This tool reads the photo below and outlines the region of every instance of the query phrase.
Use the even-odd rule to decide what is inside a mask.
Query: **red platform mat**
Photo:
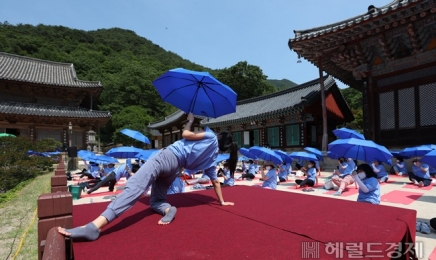
[[[225,200],[236,202],[234,207],[224,207],[217,204],[213,190],[207,190],[168,196],[168,201],[179,209],[176,218],[170,225],[160,226],[156,223],[161,217],[150,209],[148,205],[149,197],[143,197],[127,212],[103,229],[101,236],[96,242],[74,242],[74,252],[76,259],[241,259],[300,259],[306,256],[314,257],[318,253],[320,259],[337,259],[339,255],[344,259],[348,259],[352,253],[356,254],[361,253],[350,247],[352,243],[379,243],[380,250],[388,248],[388,243],[396,243],[402,241],[411,241],[415,236],[416,212],[411,210],[306,195],[244,186],[222,188]],[[104,210],[108,203],[73,206],[73,216],[74,226],[83,225],[92,220]],[[326,244],[335,245],[327,250]],[[329,249],[337,249],[336,253]]]
[[[381,196],[381,201],[386,202],[396,203],[405,205],[409,205],[410,204],[421,197],[424,193],[409,192],[403,191],[398,191],[394,190]]]

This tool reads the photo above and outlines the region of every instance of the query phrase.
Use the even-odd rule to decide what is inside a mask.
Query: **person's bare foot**
[[[159,225],[167,225],[171,223],[175,217],[177,210],[177,208],[173,206],[166,212],[166,213],[158,222]]]
[[[419,187],[424,187],[424,185],[422,181],[421,180],[418,184]]]

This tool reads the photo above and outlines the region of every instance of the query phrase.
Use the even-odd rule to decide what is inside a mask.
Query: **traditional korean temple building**
[[[87,149],[87,133],[91,130],[98,132],[100,127],[104,125],[111,117],[109,112],[93,110],[93,105],[103,89],[103,85],[99,82],[78,80],[72,63],[61,63],[26,57],[0,52],[0,131],[20,136],[26,136],[33,140],[52,138],[66,145],[71,141],[71,145],[81,149]]]
[[[319,68],[353,88],[360,90],[363,94],[364,132],[366,138],[389,147],[402,147],[435,142],[436,123],[436,0],[396,0],[380,8],[369,6],[368,11],[350,19],[312,29],[294,31],[295,37],[288,42],[289,48]]]
[[[290,150],[294,149],[298,150],[307,146],[320,147],[322,135],[322,116],[320,86],[318,79],[291,88],[267,95],[237,102],[236,112],[213,119],[197,117],[194,122],[194,128],[207,126],[216,132],[227,130],[232,133],[239,147],[266,146],[276,149]],[[329,129],[332,130],[341,125],[354,119],[352,114],[337,86],[333,77],[327,76],[323,78],[326,91],[326,103]],[[150,124],[147,128],[159,130],[163,135],[163,147],[177,140],[180,139],[184,124],[186,120],[186,116],[181,110],[163,120]],[[331,141],[336,138],[332,134]]]

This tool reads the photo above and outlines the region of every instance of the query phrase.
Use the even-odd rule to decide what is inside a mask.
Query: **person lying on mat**
[[[224,182],[220,184],[223,186],[234,186],[234,181],[235,183],[234,177],[234,173],[232,174],[229,168],[229,163],[228,165],[227,160],[224,164],[223,172]]]
[[[194,116],[191,112],[187,117],[188,120],[185,125],[182,135],[182,139],[175,142],[166,148],[161,149],[157,154],[145,162],[145,163],[128,181],[123,192],[117,196],[115,200],[110,203],[105,211],[93,221],[84,226],[71,229],[65,229],[58,226],[58,232],[66,236],[78,239],[87,240],[96,240],[100,235],[100,230],[124,212],[132,207],[141,195],[151,186],[151,190],[150,207],[163,216],[158,222],[159,226],[169,224],[173,221],[177,211],[176,207],[172,206],[166,201],[168,189],[178,175],[181,168],[196,169],[204,169],[206,173],[212,181],[216,195],[221,206],[235,205],[233,202],[226,202],[223,197],[219,180],[216,175],[216,165],[215,161],[219,152],[223,153],[227,151],[231,154],[228,161],[231,174],[235,171],[238,158],[238,147],[231,134],[227,132],[223,132],[217,135],[213,131],[206,127],[204,131],[192,132],[191,128],[194,120]]]
[[[179,173],[179,176],[176,178],[175,179],[169,188],[167,192],[168,195],[172,194],[183,193],[185,188],[185,183],[183,179],[184,179],[183,173]]]
[[[304,188],[303,191],[308,191],[310,192],[315,190],[312,188],[306,189],[307,185],[309,187],[313,187],[317,182],[317,173],[315,164],[316,165],[315,161],[311,160],[308,163],[308,168],[306,174],[307,177],[303,180],[297,179],[296,181],[295,179],[296,187],[297,189],[302,187]]]
[[[397,157],[396,159],[396,163],[393,167],[394,170],[396,175],[400,176],[408,174],[407,169],[407,168],[402,157]]]
[[[421,163],[421,161],[417,159],[413,159],[415,160],[412,160],[413,164],[411,173],[409,173],[409,180],[419,187],[422,187],[429,186],[432,182],[429,171],[429,166],[426,164]]]
[[[331,179],[334,185],[336,185],[338,188],[337,192],[336,192],[331,195],[337,196],[341,196],[342,193],[345,188],[349,185],[354,183],[354,181],[352,177],[351,178],[351,174],[354,170],[351,165],[349,165],[344,157],[342,157],[338,159],[338,171],[335,171],[334,175]]]
[[[279,173],[278,174],[279,182],[286,182],[288,179],[288,165],[284,162],[281,163],[283,164],[278,165],[278,169]]]
[[[262,170],[260,171],[262,178],[263,181],[262,186],[264,188],[274,189],[274,191],[277,187],[277,176],[274,163],[271,161],[266,161],[263,166],[264,166],[264,170]]]
[[[254,162],[253,160],[249,160],[248,163],[249,163],[247,173],[243,173],[240,178],[244,179],[244,178],[250,181],[254,179],[255,178],[256,170],[258,166],[254,164]]]
[[[357,200],[359,202],[365,202],[373,204],[380,204],[380,186],[379,181],[375,172],[372,167],[367,164],[362,164],[358,166],[356,171],[353,171],[352,176],[358,185],[359,189],[358,192],[359,192]]]
[[[84,159],[84,164],[85,162],[86,169],[83,169],[81,174],[79,178],[81,180],[83,180],[84,177],[86,177],[89,179],[94,179],[99,178],[100,169],[99,164],[91,162],[88,164]]]
[[[380,161],[376,160],[371,164],[372,170],[376,173],[378,181],[381,183],[383,183],[387,181],[389,177],[387,171],[386,171],[384,166]]]

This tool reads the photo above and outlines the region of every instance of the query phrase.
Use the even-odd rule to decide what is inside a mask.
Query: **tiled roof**
[[[266,119],[271,116],[276,116],[285,114],[301,108],[302,102],[302,98],[306,99],[306,102],[311,102],[313,98],[317,96],[320,92],[319,78],[315,80],[311,81],[289,89],[284,90],[271,94],[241,101],[240,100],[237,104],[235,113],[229,114],[216,118],[211,118],[207,120],[203,120],[200,124],[212,127],[224,124],[229,124],[246,123],[253,120]],[[334,78],[330,76],[326,76],[324,79],[324,84],[326,91],[335,84]]]
[[[177,111],[161,120],[154,122],[149,123],[149,124],[147,127],[150,129],[157,129],[172,123],[177,121],[180,120],[181,117],[186,117],[185,112],[181,111],[182,110],[177,110]],[[201,119],[205,118],[200,116],[195,116],[195,118]]]
[[[13,114],[33,116],[41,116],[75,118],[110,118],[111,116],[110,112],[104,111],[100,111],[90,110],[83,108],[79,108],[59,106],[53,106],[45,105],[30,103],[24,103],[4,101],[0,101],[0,113],[7,114]]]
[[[84,88],[93,87],[91,88],[102,87],[101,83],[97,81],[87,81],[79,80],[76,75],[76,72],[72,63],[61,63],[43,60],[0,52],[0,79],[6,80],[17,81],[40,84],[49,85]]]
[[[294,30],[295,35],[295,39],[290,39],[290,42],[294,42],[308,39],[317,37],[331,32],[335,32],[339,30],[345,29],[348,27],[354,26],[366,21],[372,18],[383,15],[389,12],[416,2],[421,0],[395,0],[390,3],[382,7],[377,8],[377,7],[361,15],[345,20],[331,24],[323,26],[305,30]]]

